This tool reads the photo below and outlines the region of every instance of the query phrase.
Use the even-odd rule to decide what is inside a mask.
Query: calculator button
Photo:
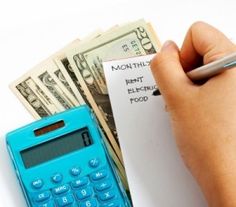
[[[101,161],[97,158],[93,158],[95,159],[91,159],[89,162],[89,166],[93,168],[97,168],[99,166],[100,162]]]
[[[102,179],[106,177],[108,173],[107,172],[106,170],[101,170],[96,172],[92,174],[91,173],[91,177],[93,181],[97,181]]]
[[[41,202],[45,201],[50,198],[51,194],[50,191],[44,191],[46,192],[42,192],[34,195],[34,200],[37,202]]]
[[[72,176],[78,176],[81,172],[81,168],[76,166],[72,168],[71,168],[70,172]]]
[[[121,207],[120,202],[118,201],[110,201],[110,202],[103,205],[100,207]]]
[[[31,183],[31,184],[33,188],[38,189],[42,188],[43,184],[43,180],[41,179],[37,179],[35,180]]]
[[[44,203],[37,206],[38,207],[55,207],[54,202],[53,201],[49,201],[49,202]]]
[[[71,182],[72,187],[74,188],[78,188],[83,186],[87,184],[88,184],[88,177],[84,177],[77,179]]]
[[[59,207],[63,207],[71,204],[74,202],[74,199],[72,195],[70,194],[63,196],[56,199],[57,201],[57,203]]]
[[[80,204],[80,207],[97,207],[97,202],[95,198],[91,198],[91,199],[85,201]]]
[[[79,200],[80,200],[90,197],[93,193],[92,189],[89,187],[85,187],[87,188],[79,189],[80,190],[76,191],[76,195]]]
[[[110,188],[111,188],[112,184],[113,183],[109,180],[105,180],[107,181],[104,181],[100,183],[95,185],[95,189],[98,191],[101,191],[106,190]]]
[[[114,190],[109,190],[111,191],[106,191],[102,193],[99,193],[98,196],[99,197],[101,201],[106,201],[111,199],[115,197],[116,194]]]
[[[69,185],[67,184],[63,185],[57,187],[52,190],[55,195],[56,193],[56,195],[64,193],[68,191],[69,189]]]
[[[58,173],[55,174],[51,177],[53,178],[51,178],[54,183],[58,183],[62,181],[63,177],[62,174]]]

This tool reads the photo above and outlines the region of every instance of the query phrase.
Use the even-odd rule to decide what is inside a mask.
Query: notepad
[[[155,207],[159,206],[164,207],[206,207],[207,204],[199,187],[194,179],[183,163],[179,153],[171,130],[169,117],[165,109],[165,105],[162,96],[153,93],[157,88],[149,66],[150,61],[154,55],[143,56],[119,60],[108,61],[103,64],[111,103],[116,126],[121,147],[133,203],[135,207]]]

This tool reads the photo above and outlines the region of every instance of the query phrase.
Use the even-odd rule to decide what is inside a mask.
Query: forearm
[[[210,207],[236,207],[236,160],[234,151],[225,152],[220,155],[211,155],[215,157],[213,157],[209,163],[205,163],[206,168],[201,170],[201,172],[197,175],[197,179],[204,193],[208,203]],[[206,160],[202,161],[206,162]]]

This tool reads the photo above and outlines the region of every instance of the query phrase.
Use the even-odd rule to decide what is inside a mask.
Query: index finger
[[[190,28],[187,33],[180,51],[180,60],[183,67],[186,72],[197,67],[203,64],[206,64],[234,51],[235,51],[235,45],[221,32],[212,26],[206,23],[202,22],[195,22]]]

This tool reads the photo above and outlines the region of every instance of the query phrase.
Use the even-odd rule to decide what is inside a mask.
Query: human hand
[[[215,207],[221,206],[230,207],[236,206],[236,104],[236,69],[231,69],[211,78],[201,85],[194,84],[185,74],[186,71],[193,69],[202,64],[206,64],[236,51],[236,46],[219,31],[206,23],[198,22],[191,26],[186,36],[180,51],[174,42],[167,42],[151,62],[151,66],[154,77],[164,99],[171,118],[171,122],[176,141],[183,159],[193,175],[196,178],[202,189],[210,206]]]

